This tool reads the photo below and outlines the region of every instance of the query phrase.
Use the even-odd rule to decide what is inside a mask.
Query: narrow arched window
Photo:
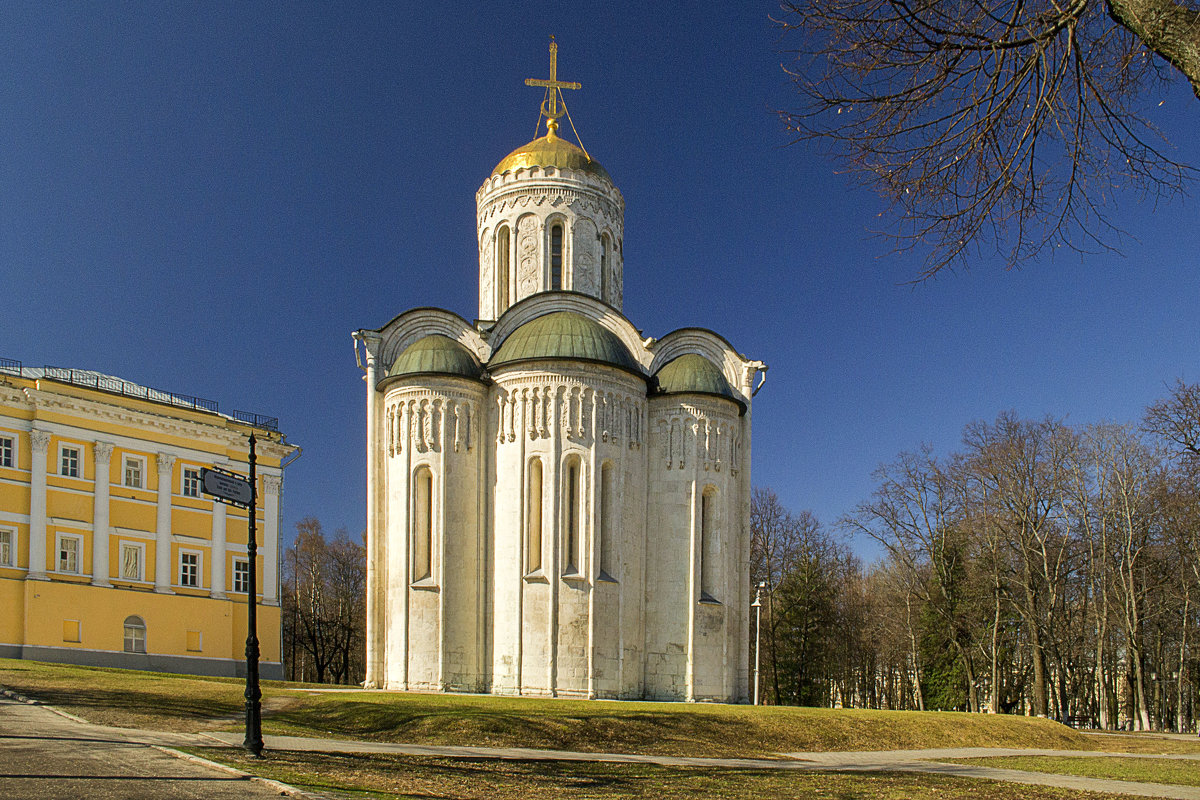
[[[563,245],[563,225],[556,224],[551,227],[551,289],[556,290],[562,290]]]
[[[510,258],[510,229],[505,226],[500,229],[497,237],[496,252],[497,276],[497,315],[504,312],[509,306]]]
[[[565,477],[565,534],[566,574],[581,574],[581,496],[580,463],[578,458],[572,458],[567,463]]]
[[[600,276],[601,290],[600,299],[606,302],[609,300],[609,266],[611,258],[610,253],[610,238],[605,234],[601,239]]]
[[[535,458],[530,461],[528,480],[526,521],[526,571],[531,573],[540,569],[542,565],[542,465],[540,459]]]
[[[606,463],[601,467],[598,529],[600,533],[600,575],[612,579],[616,574],[615,511],[613,504],[614,493],[613,489],[614,469],[612,463]]]
[[[718,551],[719,545],[716,524],[716,490],[711,488],[705,490],[701,498],[701,511],[700,518],[701,600],[716,600],[719,569]]]
[[[124,651],[130,653],[146,653],[146,626],[144,620],[138,616],[129,616],[124,621]]]
[[[428,467],[422,466],[417,469],[414,476],[413,499],[414,506],[413,529],[413,580],[417,581],[432,577],[432,473]]]

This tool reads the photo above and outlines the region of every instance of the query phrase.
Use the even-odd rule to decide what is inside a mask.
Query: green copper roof
[[[643,374],[635,360],[616,335],[595,321],[576,312],[558,311],[534,319],[522,325],[505,339],[498,351],[489,362],[489,366],[526,360],[555,358],[581,360],[605,363],[639,374]]]
[[[675,358],[659,369],[655,376],[657,394],[685,393],[690,392],[723,396],[742,404],[724,376],[717,367],[701,355],[688,353]]]
[[[430,373],[456,375],[478,379],[481,375],[481,368],[474,355],[461,344],[445,335],[431,334],[409,345],[396,359],[389,370],[387,376],[392,377],[400,375]]]

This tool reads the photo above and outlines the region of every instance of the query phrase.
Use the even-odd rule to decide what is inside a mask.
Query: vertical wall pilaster
[[[278,553],[280,504],[279,499],[282,477],[265,474],[262,478],[264,491],[263,514],[264,514],[262,552],[264,563],[262,588],[264,605],[277,605],[279,601],[278,594]]]
[[[155,568],[155,592],[171,593],[171,512],[172,474],[175,456],[160,452],[157,456],[158,486],[157,490]]]
[[[47,455],[51,434],[47,431],[33,429],[30,434],[31,446],[31,487],[30,510],[29,557],[28,579],[46,580],[47,561],[46,554],[47,524]]]
[[[227,527],[226,504],[213,501],[211,539],[212,543],[211,588],[211,594],[213,598],[222,599],[226,597],[227,580],[226,575],[227,545]]]
[[[94,462],[94,484],[92,584],[99,586],[111,586],[109,570],[109,531],[110,509],[109,499],[110,491],[110,465],[114,444],[104,441],[96,441],[93,446]]]

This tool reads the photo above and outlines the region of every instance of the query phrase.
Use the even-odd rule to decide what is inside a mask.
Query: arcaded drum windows
[[[551,228],[551,290],[562,290],[563,242],[563,226],[555,223]]]
[[[124,652],[146,654],[146,626],[143,619],[137,616],[128,616],[124,622]]]
[[[600,278],[601,290],[600,299],[605,302],[609,302],[609,296],[610,292],[609,283],[609,267],[611,259],[610,252],[610,238],[605,234],[601,239]]]
[[[578,575],[581,571],[581,488],[580,461],[576,456],[567,460],[564,478],[565,500],[565,518],[564,523],[566,564],[564,574],[569,575]]]
[[[542,529],[543,475],[541,459],[533,458],[529,464],[526,522],[526,573],[534,573],[542,568]]]
[[[413,553],[413,580],[418,581],[432,578],[432,472],[427,466],[421,466],[414,473],[414,530]]]
[[[510,257],[510,229],[506,226],[500,229],[497,236],[496,249],[498,314],[502,313],[509,307]]]
[[[716,529],[716,490],[710,487],[702,493],[700,520],[701,524],[700,539],[701,577],[701,600],[716,601],[717,585],[719,573],[718,537]]]

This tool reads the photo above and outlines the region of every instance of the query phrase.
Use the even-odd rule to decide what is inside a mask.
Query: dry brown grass
[[[782,752],[980,746],[1097,749],[1087,737],[1054,722],[1027,718],[940,712],[913,712],[635,702],[607,702],[381,692],[311,693],[298,684],[264,684],[265,733],[413,743],[526,747],[583,751],[731,757],[765,757]],[[234,729],[243,704],[242,685],[238,681],[6,660],[0,660],[0,683],[99,723],[183,731]]]
[[[580,800],[631,798],[638,800],[692,800],[696,798],[725,798],[743,800],[793,800],[819,798],[846,800],[1117,800],[1122,796],[927,774],[889,773],[832,773],[704,768],[662,767],[653,765],[576,762],[479,760],[323,754],[270,751],[264,760],[254,760],[235,750],[192,750],[196,754],[297,786],[336,796],[362,798],[419,798],[450,797],[459,800],[556,800],[567,795]]]

